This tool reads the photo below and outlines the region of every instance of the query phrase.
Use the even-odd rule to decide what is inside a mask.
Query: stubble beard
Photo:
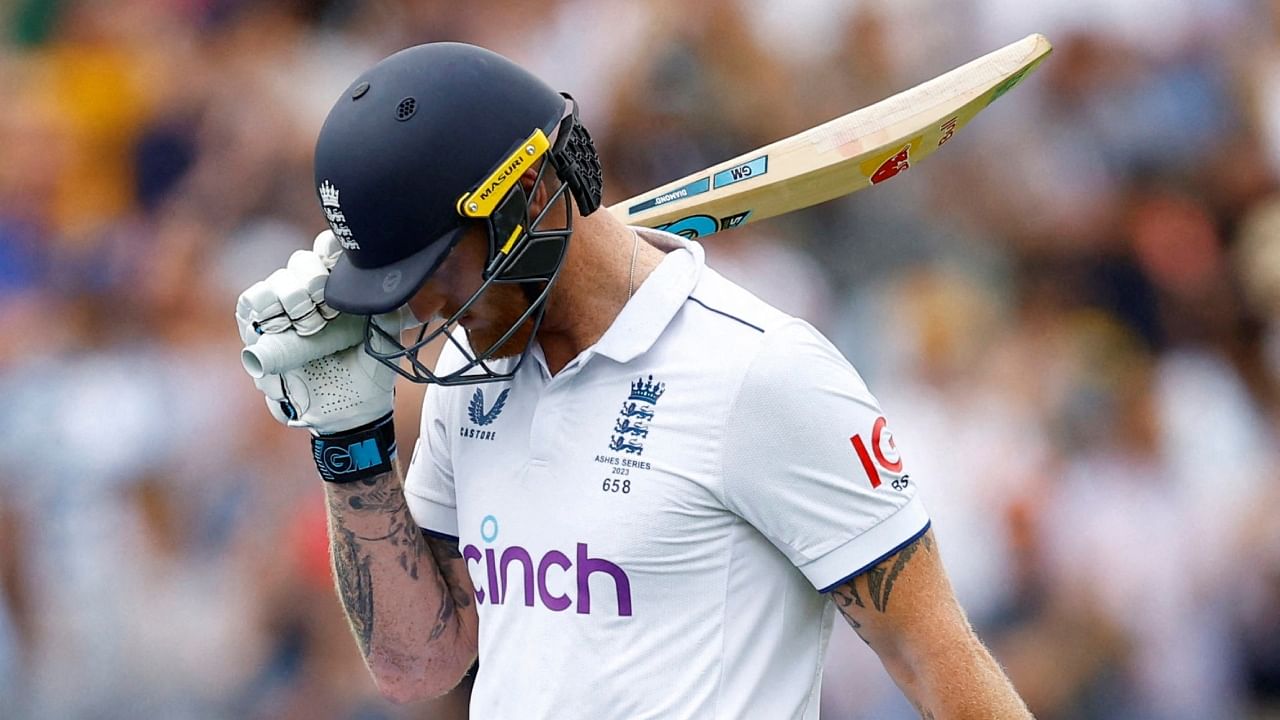
[[[513,326],[519,321],[521,315],[528,309],[530,302],[518,285],[499,285],[490,287],[483,302],[492,309],[484,323],[471,327],[463,326],[473,352],[480,354],[487,352]],[[518,357],[528,347],[537,313],[530,315],[508,339],[493,351],[489,357],[493,359],[504,359]]]

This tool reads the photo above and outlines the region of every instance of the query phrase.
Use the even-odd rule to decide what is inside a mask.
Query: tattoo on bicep
[[[860,607],[865,607],[856,586],[856,579],[832,591],[832,595],[839,609],[844,613],[845,609],[853,605]],[[856,622],[850,618],[850,622],[858,626]]]
[[[875,609],[882,613],[887,611],[891,592],[898,577],[922,545],[928,553],[933,551],[934,542],[929,534],[925,534],[920,539],[904,548],[891,558],[865,572],[832,591],[832,596],[838,608],[855,630],[861,629],[862,624],[852,616],[851,607],[867,608],[858,585],[865,580],[867,592]]]
[[[335,530],[332,546],[334,573],[339,589],[340,596],[362,654],[368,657],[374,626],[373,597],[369,556],[361,557],[361,547],[355,533],[340,527]]]
[[[861,631],[862,623],[855,618],[850,610],[851,606],[865,607],[857,588],[855,579],[835,589],[832,593],[832,597],[841,613],[847,622],[864,642],[870,647],[870,643]]]
[[[891,562],[887,560],[866,573],[869,591],[872,602],[876,610],[883,613],[887,611],[890,597],[893,587],[898,577],[919,548],[923,546],[931,550],[932,543],[927,534],[920,539],[910,544],[893,556],[891,567],[887,567]]]

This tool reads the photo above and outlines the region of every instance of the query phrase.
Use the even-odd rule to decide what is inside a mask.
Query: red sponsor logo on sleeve
[[[875,420],[870,437],[870,450],[861,434],[853,435],[850,440],[873,489],[881,485],[879,470],[881,468],[893,474],[901,473],[903,464],[892,433],[887,427],[887,420],[882,415]]]

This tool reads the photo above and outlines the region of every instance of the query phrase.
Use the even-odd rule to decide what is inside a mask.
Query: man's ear
[[[524,172],[520,179],[521,185],[529,199],[529,214],[531,218],[535,217],[542,211],[549,199],[550,193],[546,183],[537,183],[538,174],[536,168],[530,168]],[[546,173],[554,178],[554,171],[548,166]]]

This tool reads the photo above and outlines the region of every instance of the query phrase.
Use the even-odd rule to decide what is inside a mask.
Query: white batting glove
[[[254,378],[254,383],[265,395],[267,407],[275,419],[290,426],[307,428],[317,435],[331,435],[358,428],[390,415],[393,405],[394,372],[365,352],[362,343],[319,357],[324,352],[300,352],[302,357],[318,357],[279,372]],[[350,335],[352,323],[364,324],[364,317],[339,314],[324,302],[324,289],[330,270],[343,250],[331,231],[327,230],[317,236],[312,250],[299,250],[291,256],[286,267],[276,271],[241,294],[237,303],[236,318],[242,340],[248,348],[267,335],[294,334],[298,347],[332,345],[331,335],[342,332]],[[395,338],[400,334],[400,312],[378,316],[374,319]]]

